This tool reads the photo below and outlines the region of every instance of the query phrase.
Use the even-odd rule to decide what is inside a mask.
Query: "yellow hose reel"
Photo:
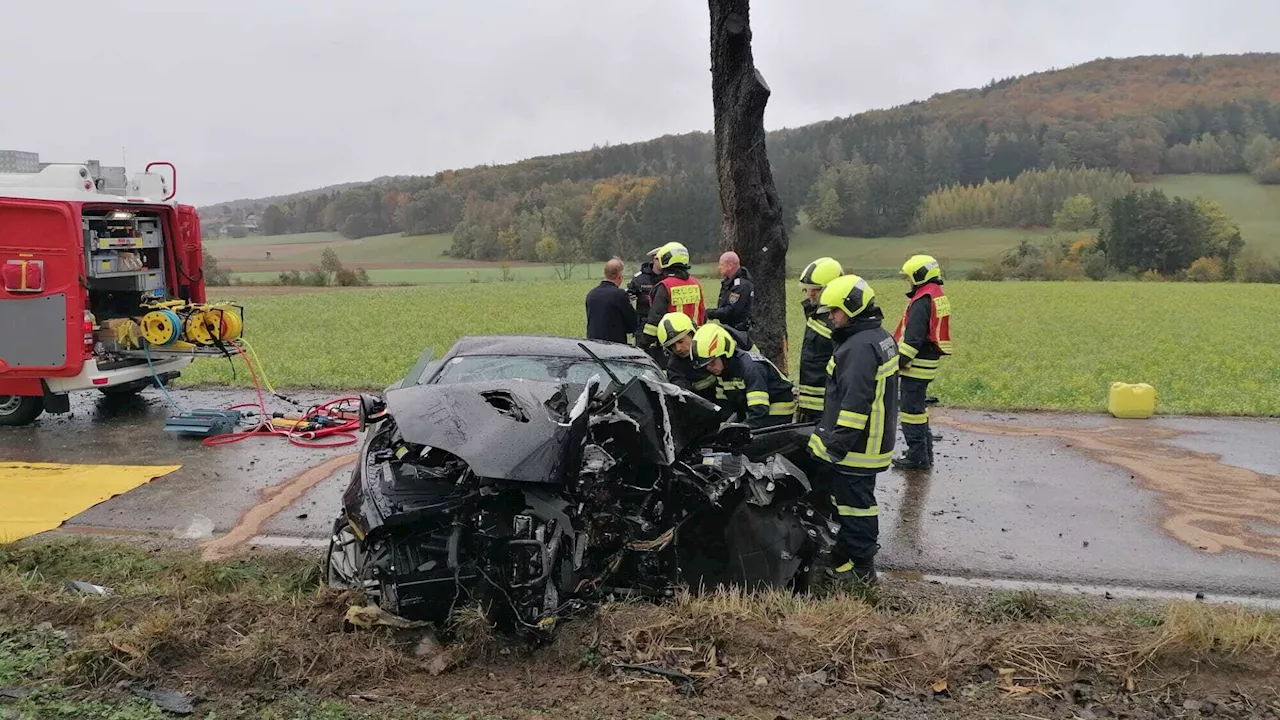
[[[164,303],[145,306],[156,308],[143,316],[140,321],[141,333],[150,345],[163,347],[183,343],[201,346],[212,346],[239,339],[243,331],[242,308],[228,304],[211,305],[207,304],[193,305],[174,300]]]

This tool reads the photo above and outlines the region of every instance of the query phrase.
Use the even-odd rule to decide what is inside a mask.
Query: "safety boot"
[[[930,469],[933,463],[931,443],[932,439],[928,425],[902,424],[903,436],[907,445],[904,455],[893,458],[892,463],[894,467],[906,470],[919,470]]]

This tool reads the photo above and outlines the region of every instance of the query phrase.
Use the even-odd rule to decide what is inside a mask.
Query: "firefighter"
[[[832,331],[833,355],[829,363],[822,417],[810,439],[809,450],[827,473],[827,483],[840,525],[835,548],[824,573],[835,582],[876,583],[875,561],[879,532],[878,507],[875,495],[876,474],[889,468],[893,454],[899,397],[898,354],[893,338],[882,326],[883,314],[874,302],[874,290],[857,275],[844,275],[828,282],[820,295],[821,311],[828,314]]]
[[[657,324],[666,313],[676,311],[685,313],[697,325],[702,326],[706,321],[706,316],[702,288],[699,282],[689,274],[690,257],[686,246],[673,241],[658,248],[655,258],[655,266],[661,270],[663,276],[654,287],[649,310],[643,330],[646,349],[657,344]]]
[[[839,262],[828,256],[812,261],[800,274],[801,286],[806,296],[801,302],[806,319],[806,327],[800,354],[797,421],[804,423],[819,421],[822,414],[827,378],[827,365],[832,353],[831,332],[827,313],[818,313],[822,289],[831,281],[843,274],[843,269]]]
[[[663,316],[658,325],[658,340],[668,355],[665,368],[669,382],[697,394],[710,401],[716,401],[717,378],[706,370],[695,365],[691,358],[692,338],[697,327],[683,312],[673,312]],[[748,335],[726,327],[738,347],[747,348],[750,353],[759,352]]]
[[[929,383],[936,378],[941,356],[953,354],[949,330],[950,304],[942,288],[943,281],[938,261],[929,255],[914,255],[902,266],[902,273],[910,287],[908,304],[894,334],[899,350],[901,369],[901,426],[906,445],[905,455],[893,460],[896,467],[904,469],[928,469],[932,467],[934,437],[929,426],[927,395]]]
[[[647,259],[641,266],[639,270],[628,283],[627,292],[633,299],[638,322],[634,334],[636,346],[644,347],[644,325],[647,321],[653,290],[656,284],[661,278],[660,272],[654,268],[654,261],[659,248],[655,248],[647,253]],[[661,355],[656,349],[650,355]]]
[[[716,321],[725,326],[744,332],[749,332],[751,328],[751,314],[754,301],[754,287],[749,271],[741,266],[739,256],[733,250],[722,254],[719,261],[719,268],[722,277],[717,307],[707,310],[707,319]]]
[[[742,349],[728,329],[718,324],[708,324],[697,329],[692,337],[691,358],[694,365],[705,369],[717,378],[716,399],[725,409],[753,428],[769,427],[790,423],[795,413],[795,398],[793,385],[779,369],[765,357]]]

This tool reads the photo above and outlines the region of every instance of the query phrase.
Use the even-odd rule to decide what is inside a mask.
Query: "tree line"
[[[846,235],[892,236],[966,226],[1048,224],[1066,197],[1085,193],[1104,211],[1124,184],[1163,172],[1252,172],[1259,183],[1280,181],[1280,86],[1277,56],[1219,57],[1094,62],[1077,68],[994,82],[981,89],[957,91],[922,102],[770,133],[768,146],[779,196],[791,219],[802,209],[816,226]],[[261,210],[261,226],[267,235],[330,230],[351,238],[397,232],[409,235],[453,232],[452,255],[475,259],[539,260],[538,243],[552,237],[557,254],[597,260],[616,254],[633,257],[664,241],[681,240],[703,261],[717,253],[720,216],[711,134],[690,133],[630,144],[411,178],[403,178],[271,204]],[[1202,100],[1187,103],[1188,91]]]

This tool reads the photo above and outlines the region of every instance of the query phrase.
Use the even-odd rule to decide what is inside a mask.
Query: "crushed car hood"
[[[573,450],[578,443],[569,441],[576,435],[568,417],[569,407],[581,390],[582,385],[516,380],[501,380],[488,382],[416,386],[389,391],[386,395],[387,407],[406,442],[440,449],[461,458],[476,475],[487,478],[529,482],[556,482],[577,458]]]

